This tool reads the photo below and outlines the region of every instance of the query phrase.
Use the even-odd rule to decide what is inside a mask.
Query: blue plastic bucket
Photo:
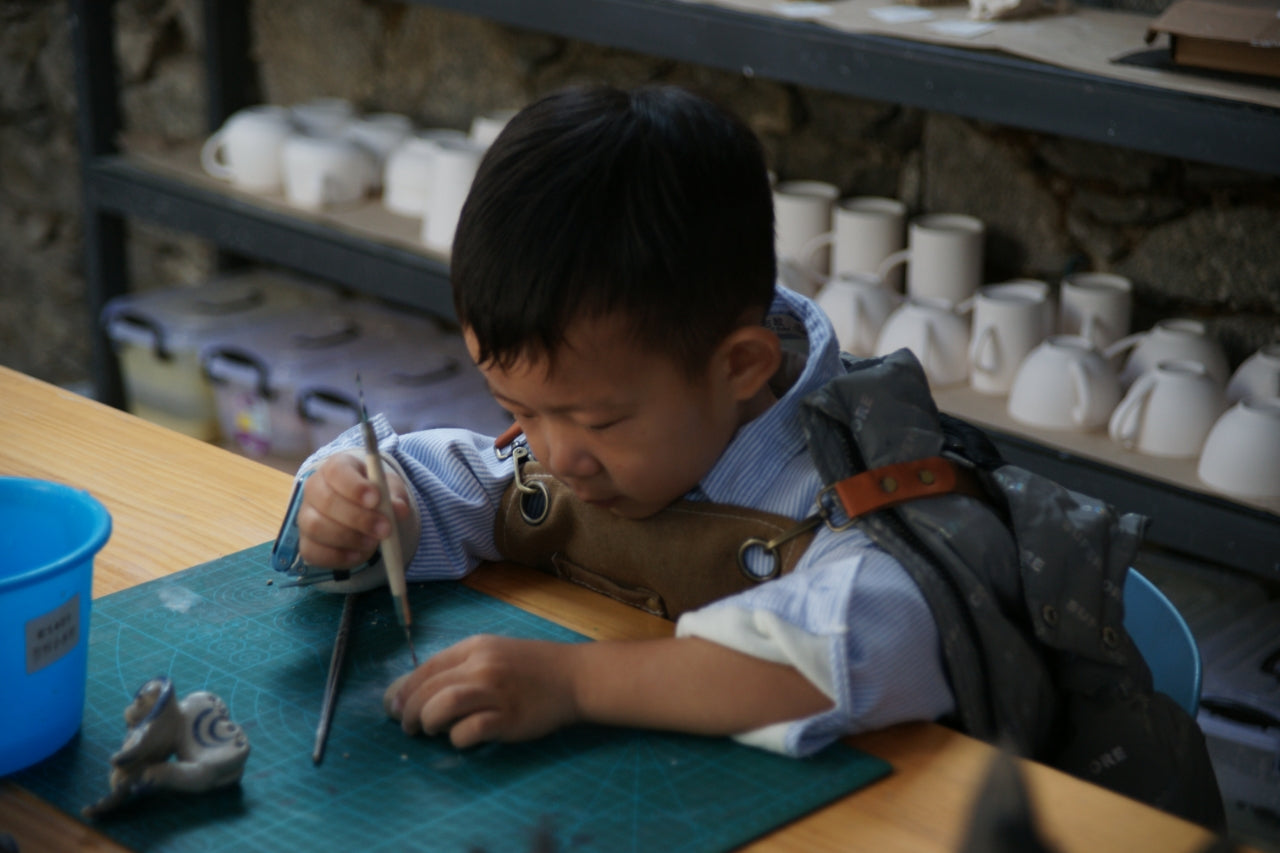
[[[0,777],[47,758],[70,740],[81,725],[85,693],[93,560],[110,535],[111,519],[106,509],[87,492],[59,484],[31,479],[0,477],[0,740]]]

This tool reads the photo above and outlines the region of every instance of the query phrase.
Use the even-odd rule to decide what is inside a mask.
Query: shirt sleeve
[[[454,579],[464,576],[481,562],[501,559],[494,542],[494,523],[503,493],[512,478],[512,459],[499,459],[493,449],[493,437],[465,430],[444,428],[397,435],[380,415],[371,418],[383,457],[407,483],[413,516],[402,536],[408,560],[406,575],[409,580]],[[362,434],[358,426],[350,428],[303,463],[300,476],[334,453],[363,450]]]
[[[925,598],[900,564],[855,528],[836,533],[825,530],[817,536],[793,573],[682,615],[677,625],[677,636],[697,636],[763,659],[794,666],[835,703],[832,708],[807,718],[773,724],[736,736],[743,743],[795,756],[810,755],[843,736],[913,720],[933,720],[953,710],[954,700],[945,673],[937,628]]]

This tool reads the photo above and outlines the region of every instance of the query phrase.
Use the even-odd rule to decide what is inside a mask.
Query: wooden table
[[[274,538],[291,489],[291,477],[266,466],[0,367],[0,475],[43,478],[86,488],[110,510],[115,528],[95,564],[95,598]],[[849,739],[852,744],[892,763],[894,774],[754,843],[748,849],[763,851],[867,850],[912,853],[955,850],[962,838],[973,797],[994,751],[987,745],[938,725],[915,723]],[[1201,828],[1040,765],[1023,763],[1045,834],[1061,851],[1197,851],[1211,836]],[[512,566],[490,565],[478,570],[468,582],[474,587],[597,639],[669,636],[673,625],[544,575]],[[0,785],[0,831],[14,835],[22,851],[121,850],[120,846],[7,781]]]

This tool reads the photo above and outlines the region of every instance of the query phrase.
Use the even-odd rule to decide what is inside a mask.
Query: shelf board
[[[1269,174],[1280,174],[1280,108],[1115,79],[994,52],[867,33],[841,31],[816,23],[675,0],[416,0],[418,4],[447,9],[526,29],[735,72],[749,70],[753,76],[1021,128]]]
[[[237,191],[201,171],[196,151],[186,148],[161,154],[100,157],[89,166],[90,192],[102,208],[149,220],[208,239],[220,248],[291,268],[452,319],[447,260],[420,246],[417,221],[387,212],[376,199],[341,211],[319,213],[296,210],[277,195],[259,195]],[[1195,460],[1160,459],[1123,451],[1101,433],[1049,432],[1023,426],[1006,415],[1003,398],[980,394],[962,386],[934,391],[939,407],[988,430],[1008,460],[1044,474],[1073,489],[1095,495],[1123,510],[1138,512],[1155,519],[1146,538],[1153,543],[1274,578],[1280,576],[1280,499],[1238,499],[1212,493],[1195,475]]]
[[[418,222],[386,212],[377,201],[331,213],[311,214],[293,209],[277,196],[260,196],[233,190],[201,173],[196,155],[185,149],[161,155],[112,155],[95,158],[87,167],[85,193],[99,209],[145,220],[207,239],[223,250],[302,272],[396,303],[417,308],[447,320],[454,321],[447,260],[417,243]]]
[[[1146,538],[1150,542],[1220,564],[1231,565],[1273,579],[1280,579],[1280,498],[1256,499],[1214,494],[1196,475],[1196,460],[1159,458],[1126,451],[1100,431],[1086,432],[1041,430],[1018,423],[1006,414],[1004,397],[981,394],[963,386],[934,390],[934,397],[940,409],[986,429],[1008,461],[1050,477],[1066,487],[1101,498],[1121,510],[1140,513],[1152,519]]]

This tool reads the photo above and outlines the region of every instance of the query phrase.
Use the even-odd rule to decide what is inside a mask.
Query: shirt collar
[[[838,347],[831,322],[813,301],[779,284],[763,325],[779,334],[783,346],[785,371],[789,363],[803,362],[803,367],[785,393],[767,410],[739,429],[716,463],[693,491],[713,502],[746,505],[759,505],[775,479],[761,472],[780,465],[805,449],[805,438],[798,414],[801,400],[842,371]]]

